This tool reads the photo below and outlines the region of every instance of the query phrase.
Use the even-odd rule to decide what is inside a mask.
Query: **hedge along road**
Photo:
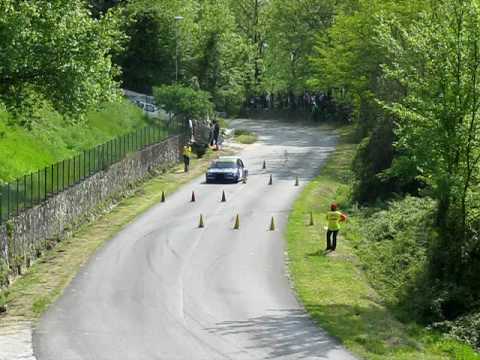
[[[34,333],[34,351],[39,360],[81,360],[226,359],[353,359],[352,355],[312,323],[297,301],[286,274],[283,234],[290,209],[305,182],[317,175],[322,163],[334,148],[336,139],[331,130],[267,121],[236,120],[233,127],[247,128],[259,134],[259,142],[246,148],[240,155],[248,167],[250,175],[247,184],[224,185],[204,184],[204,178],[197,179],[156,206],[128,226],[97,253],[71,283],[57,303],[50,308],[40,321]],[[232,230],[237,213],[240,218],[240,230]],[[204,215],[205,229],[198,229],[200,213]],[[268,231],[272,215],[275,219],[276,231]],[[191,191],[195,191],[196,202],[190,203]],[[226,193],[227,202],[221,203],[222,190]],[[294,186],[296,175],[300,180],[300,186]],[[271,173],[274,185],[267,185]],[[267,170],[262,169],[263,160],[267,165]]]

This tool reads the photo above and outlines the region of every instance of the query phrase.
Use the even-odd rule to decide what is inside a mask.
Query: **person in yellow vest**
[[[326,213],[327,227],[327,233],[326,238],[327,242],[327,246],[326,251],[330,250],[334,251],[336,250],[337,240],[338,233],[340,229],[340,223],[347,221],[347,216],[339,211],[337,209],[337,204],[331,204],[330,211]]]
[[[185,172],[189,172],[190,160],[192,152],[191,144],[189,143],[187,143],[183,148],[184,169]]]

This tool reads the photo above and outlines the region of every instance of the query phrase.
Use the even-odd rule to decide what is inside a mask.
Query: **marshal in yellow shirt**
[[[341,230],[340,229],[340,222],[344,221],[346,220],[346,216],[339,211],[328,211],[326,215],[327,224],[328,230],[335,231]]]

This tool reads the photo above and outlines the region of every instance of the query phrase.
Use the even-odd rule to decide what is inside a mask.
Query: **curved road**
[[[319,167],[335,146],[335,137],[329,132],[311,127],[290,126],[269,121],[257,122],[238,119],[233,126],[250,128],[260,134],[260,141],[242,151],[241,155],[250,171],[248,184],[224,185],[208,185],[203,183],[203,178],[195,180],[140,217],[104,246],[81,271],[55,305],[44,315],[34,333],[34,349],[38,360],[205,360],[226,359],[245,360],[268,359],[355,359],[351,355],[312,323],[297,301],[287,279],[284,263],[284,240],[282,236],[290,209],[303,184],[318,173]],[[234,216],[239,213],[242,227],[237,231],[233,230]],[[205,229],[197,228],[200,213],[205,216]],[[267,231],[273,215],[278,229],[273,232]],[[227,193],[227,203],[220,203],[222,189]],[[192,189],[196,192],[197,202],[189,203]],[[294,187],[294,177],[299,175],[301,187]],[[266,185],[271,172],[274,179],[273,187]],[[267,170],[261,170],[263,160],[267,160]]]

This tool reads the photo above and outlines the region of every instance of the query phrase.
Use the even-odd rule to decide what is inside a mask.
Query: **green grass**
[[[256,134],[248,130],[244,129],[236,129],[234,135],[235,140],[238,142],[242,144],[252,144],[256,142],[258,138]]]
[[[418,359],[480,359],[480,356],[469,347],[416,324],[405,324],[398,321],[384,304],[382,299],[370,285],[362,270],[351,243],[348,239],[358,236],[361,223],[353,217],[342,231],[337,252],[328,255],[323,252],[325,246],[324,217],[330,203],[334,201],[341,206],[347,206],[350,190],[352,175],[350,171],[351,163],[356,151],[356,144],[351,141],[353,129],[348,127],[339,129],[340,142],[336,150],[322,170],[322,174],[309,184],[296,202],[289,218],[287,233],[290,271],[294,285],[300,299],[314,320],[332,335],[339,339],[346,347],[361,358],[378,360],[383,359],[403,360]],[[308,226],[310,211],[314,214],[315,226]]]
[[[201,159],[192,159],[191,169],[189,173],[184,173],[182,164],[177,165],[163,175],[150,179],[136,189],[132,196],[124,198],[109,213],[103,213],[111,207],[97,210],[102,216],[92,223],[86,224],[71,237],[58,243],[52,250],[48,251],[30,268],[26,274],[19,278],[9,287],[7,297],[8,312],[0,316],[0,327],[4,324],[10,324],[19,320],[35,320],[57,299],[79,270],[96,251],[100,247],[129,223],[152,206],[160,202],[162,191],[166,192],[167,197],[181,186],[204,173],[210,161],[221,154],[217,152],[210,151]]]
[[[88,149],[112,139],[120,135],[145,126],[147,121],[141,110],[126,100],[115,103],[107,104],[100,109],[87,113],[83,122],[76,123],[67,120],[54,111],[48,110],[39,110],[36,121],[30,131],[22,127],[12,125],[8,114],[0,111],[0,168],[0,182],[6,182],[62,160],[69,158],[83,150]]]

